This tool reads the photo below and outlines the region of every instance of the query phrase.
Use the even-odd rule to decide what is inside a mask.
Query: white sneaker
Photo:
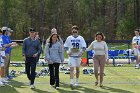
[[[36,87],[34,85],[30,85],[30,88],[33,89]]]
[[[51,85],[49,86],[53,88],[54,86],[55,85]]]
[[[5,86],[3,82],[0,81],[0,87],[1,87]]]
[[[139,69],[139,64],[138,64],[134,67],[137,69]]]
[[[4,78],[3,79],[2,77],[1,82],[6,83],[10,82],[8,81]]]
[[[73,85],[77,87],[78,85],[78,83],[76,83]]]
[[[9,78],[7,77],[4,78],[7,82]]]
[[[56,89],[59,89],[59,87],[56,87]]]

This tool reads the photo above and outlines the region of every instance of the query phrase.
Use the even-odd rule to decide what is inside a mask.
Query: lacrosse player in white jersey
[[[140,61],[138,57],[139,56],[138,53],[140,50],[140,37],[139,33],[140,29],[137,29],[134,31],[135,35],[132,40],[132,48],[134,49],[132,49],[134,52],[134,54],[136,58],[136,66],[135,67],[136,69],[139,68],[139,61]],[[134,47],[133,44],[136,43],[136,45]],[[135,50],[135,48],[136,48],[136,49]],[[137,51],[136,52],[136,50],[137,50]]]
[[[69,57],[69,61],[68,64],[70,68],[70,86],[73,90],[73,85],[78,86],[79,72],[80,72],[79,69],[81,62],[81,57],[85,51],[86,49],[86,44],[84,38],[82,36],[78,35],[78,28],[75,24],[73,27],[72,25],[72,35],[68,36],[64,44],[64,49],[66,50]],[[75,85],[73,81],[74,76],[74,67],[76,67],[76,80]]]
[[[4,80],[4,61],[6,54],[5,56],[5,52],[4,49],[5,51],[3,44],[2,34],[2,30],[0,28],[0,87],[5,85],[3,84],[5,83]]]

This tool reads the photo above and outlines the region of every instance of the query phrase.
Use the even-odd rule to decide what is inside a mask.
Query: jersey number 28
[[[79,48],[79,43],[72,43],[74,49],[75,48]]]

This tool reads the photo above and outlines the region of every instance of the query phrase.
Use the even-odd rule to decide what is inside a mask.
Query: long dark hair
[[[60,38],[58,34],[52,34],[49,39],[49,48],[51,48],[53,44],[52,39],[53,36],[56,35],[57,35],[58,42],[59,40],[60,42]]]

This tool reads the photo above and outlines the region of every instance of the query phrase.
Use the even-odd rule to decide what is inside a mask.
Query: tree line
[[[98,31],[102,31],[105,35],[107,40],[130,40],[134,35],[134,29],[135,29],[140,27],[140,0],[0,0],[0,27],[4,26],[8,26],[14,30],[13,34],[12,39],[23,39],[28,36],[28,33],[29,27],[35,27],[36,29],[39,33],[41,38],[45,37],[46,38],[49,36],[51,28],[56,27],[58,31],[58,32],[62,37],[64,40],[70,33],[71,35],[71,26],[74,25],[78,25],[80,30],[79,33],[87,40],[93,40],[94,38],[94,34]]]

